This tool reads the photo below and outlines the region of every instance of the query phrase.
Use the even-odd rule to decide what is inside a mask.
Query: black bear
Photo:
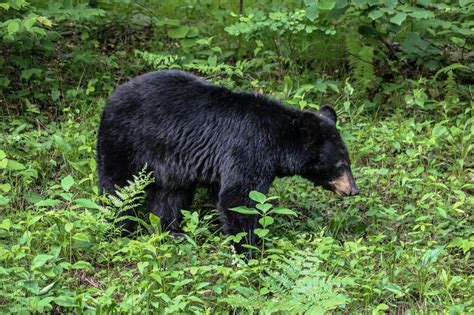
[[[336,113],[330,106],[324,106],[315,112],[294,109],[259,94],[234,92],[226,88],[211,84],[189,73],[178,71],[156,71],[139,76],[120,86],[108,100],[102,115],[98,135],[97,149],[99,184],[100,192],[113,194],[117,186],[122,186],[146,165],[153,171],[156,181],[148,191],[149,209],[160,218],[163,228],[177,233],[180,227],[181,209],[188,209],[197,186],[205,186],[217,192],[217,207],[221,215],[224,231],[233,234],[246,230],[250,235],[258,223],[255,216],[244,215],[228,210],[233,207],[244,205],[253,206],[248,196],[250,191],[255,190],[266,193],[275,177],[301,175],[316,184],[344,196],[356,195],[358,191],[351,172],[351,164],[347,150],[336,127]]]

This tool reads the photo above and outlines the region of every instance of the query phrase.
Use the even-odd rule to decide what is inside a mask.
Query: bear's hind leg
[[[123,187],[127,185],[127,181],[133,179],[131,168],[126,152],[119,150],[112,144],[108,144],[106,152],[102,150],[98,150],[98,174],[99,194],[108,194],[116,196],[116,187]],[[116,221],[116,226],[122,230],[122,235],[125,236],[136,230],[137,222],[127,219]],[[122,216],[129,216],[134,215],[133,210],[128,210],[117,215]]]
[[[150,201],[150,208],[153,213],[160,218],[163,230],[168,230],[174,233],[179,233],[182,216],[181,210],[188,209],[191,204],[195,191],[195,187],[183,188],[176,188],[172,189],[160,187],[161,188],[156,188],[151,192]]]

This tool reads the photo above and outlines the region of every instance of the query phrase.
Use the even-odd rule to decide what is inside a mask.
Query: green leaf
[[[52,27],[52,21],[46,17],[42,16],[38,16],[37,19],[39,23],[48,27]]]
[[[150,222],[153,227],[157,233],[161,231],[161,221],[159,217],[154,214],[155,213],[150,212],[149,217]]]
[[[186,36],[189,38],[196,37],[199,35],[199,28],[195,27],[190,27],[189,31]]]
[[[56,281],[53,282],[46,286],[41,289],[38,294],[41,295],[43,295],[49,292],[53,287],[56,283]]]
[[[81,242],[90,243],[90,240],[89,235],[83,232],[80,232],[75,234],[71,237],[75,240]]]
[[[217,62],[217,56],[213,55],[214,56],[209,56],[207,61],[209,66],[214,67],[216,66]]]
[[[53,136],[55,143],[59,149],[60,149],[64,152],[67,152],[71,150],[72,149],[68,142],[62,137],[56,134],[53,135]]]
[[[270,213],[274,214],[272,213],[283,215],[289,215],[297,217],[297,213],[289,209],[285,208],[275,208],[270,211]]]
[[[75,182],[72,176],[70,175],[69,175],[65,177],[61,180],[61,185],[63,189],[67,192],[69,191],[72,186],[73,186]]]
[[[459,0],[460,7],[461,6],[463,7],[466,6],[472,2],[474,2],[473,0]]]
[[[80,198],[79,198],[74,200],[77,204],[83,207],[93,209],[97,209],[101,208],[93,201],[88,199]]]
[[[10,198],[9,200],[8,198],[3,196],[4,195],[0,195],[0,206],[4,206],[8,204],[10,202]]]
[[[249,194],[250,199],[251,199],[257,202],[261,203],[265,203],[266,199],[266,196],[263,194],[257,191],[251,191]]]
[[[69,222],[65,224],[65,230],[68,234],[69,233],[72,231],[74,225],[72,224],[74,223]]]
[[[10,0],[9,2],[11,7],[16,10],[18,11],[19,10],[22,8],[26,7],[30,4],[23,0]]]
[[[447,214],[445,210],[443,208],[437,207],[437,211],[440,216],[446,219],[447,218]]]
[[[427,19],[434,18],[435,16],[433,12],[426,10],[416,8],[413,12],[409,13],[409,16],[414,18],[417,19]]]
[[[3,184],[0,184],[0,190],[6,193],[9,193],[7,192],[11,191],[12,187],[11,184],[7,183]]]
[[[12,221],[9,219],[4,219],[0,224],[0,229],[3,229],[9,231],[12,225]]]
[[[193,38],[194,39],[185,38],[183,39],[181,39],[180,43],[183,48],[188,49],[186,48],[191,48],[197,45],[197,40]]]
[[[316,4],[312,4],[314,5],[309,6],[305,9],[305,13],[306,17],[312,21],[314,21],[319,15],[319,9],[317,5]]]
[[[10,36],[14,34],[19,31],[19,26],[20,26],[18,21],[16,20],[11,20],[6,22],[8,23],[7,29],[8,33]]]
[[[21,170],[25,169],[25,166],[22,164],[16,161],[12,160],[8,160],[6,167],[7,169],[12,170]]]
[[[56,206],[62,203],[62,201],[55,199],[48,199],[44,200],[41,200],[36,203],[35,202],[35,206],[39,207]]]
[[[176,28],[169,29],[167,33],[170,38],[178,39],[185,38],[190,29],[189,27],[185,26],[180,26]]]
[[[438,138],[443,136],[444,135],[449,133],[447,128],[444,126],[440,124],[437,124],[432,130],[432,134],[433,136]]]
[[[243,214],[258,214],[258,211],[256,209],[244,207],[236,207],[234,208],[230,208],[231,211],[237,212]]]
[[[318,8],[322,10],[329,10],[333,9],[336,3],[336,1],[334,0],[320,0],[318,4]]]
[[[81,260],[79,261],[78,261],[72,265],[72,268],[77,270],[81,270],[92,271],[93,269],[92,264],[86,261]]]
[[[434,249],[426,251],[421,260],[423,266],[426,267],[433,264],[437,259],[440,254],[444,249],[444,247],[443,246],[439,246]]]
[[[9,3],[0,3],[0,8],[2,8],[6,10],[9,10],[10,6]]]
[[[399,297],[403,297],[405,294],[402,290],[397,284],[390,283],[386,285],[385,288],[386,289],[396,294],[398,298]]]
[[[2,150],[0,150],[0,160],[4,159],[5,157],[6,159],[6,153]]]
[[[46,264],[46,262],[53,258],[54,258],[54,256],[46,254],[39,254],[34,258],[32,262],[31,267],[32,270],[37,269],[41,267]]]
[[[266,204],[257,204],[256,207],[257,209],[263,211],[261,212],[265,213],[272,208],[272,205],[270,204],[264,203]]]
[[[396,15],[390,18],[390,22],[399,25],[401,25],[405,20],[407,16],[407,14],[402,12],[398,12]]]
[[[37,68],[33,68],[29,69],[23,70],[22,69],[20,77],[27,80],[34,76],[39,77],[41,76],[42,70]]]
[[[57,305],[65,307],[73,307],[78,306],[75,304],[75,300],[73,297],[63,296],[59,296],[54,299],[54,301]]]
[[[383,16],[384,14],[385,13],[379,10],[372,10],[368,15],[368,17],[372,19],[373,20],[375,20]]]
[[[149,266],[149,262],[147,261],[143,262],[139,262],[137,265],[138,269],[141,275],[142,274],[143,274],[145,270],[145,268]]]
[[[258,237],[263,238],[269,233],[269,230],[267,229],[263,229],[257,228],[259,229],[255,229],[254,232]]]
[[[265,217],[260,218],[258,222],[264,227],[267,227],[273,224],[274,223],[274,219],[273,218],[269,216],[265,216]]]

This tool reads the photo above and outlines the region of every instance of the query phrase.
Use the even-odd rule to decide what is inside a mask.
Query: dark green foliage
[[[472,258],[474,246],[473,212],[473,57],[473,1],[243,1],[243,15],[238,15],[239,1],[210,0],[160,1],[35,1],[9,0],[0,2],[0,313],[281,313],[435,313],[468,314],[474,312]],[[94,140],[105,98],[119,84],[140,73],[161,68],[183,69],[235,89],[261,91],[299,108],[316,109],[326,102],[336,107],[342,135],[352,155],[354,175],[363,194],[347,200],[318,189],[299,177],[275,181],[269,195],[251,194],[258,203],[256,209],[240,208],[236,211],[259,212],[263,225],[259,232],[264,240],[251,260],[236,254],[230,244],[242,235],[227,237],[220,232],[217,213],[203,190],[192,209],[184,209],[183,237],[176,238],[160,231],[158,217],[146,217],[141,209],[147,177],[144,172],[116,198],[98,198]],[[141,227],[133,237],[122,238],[112,223],[117,212],[133,207]]]

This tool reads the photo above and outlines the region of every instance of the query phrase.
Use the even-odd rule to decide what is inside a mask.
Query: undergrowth
[[[0,266],[0,313],[181,313],[214,314],[425,313],[474,314],[473,148],[472,31],[467,17],[472,15],[471,1],[402,3],[363,1],[351,2],[327,1],[243,2],[242,15],[236,3],[221,1],[163,1],[155,6],[146,2],[89,1],[90,7],[83,3],[9,0],[0,4]],[[151,176],[144,170],[115,196],[98,197],[95,150],[97,125],[106,99],[117,85],[142,72],[169,68],[187,70],[213,82],[238,90],[252,90],[272,96],[300,109],[313,110],[328,102],[338,111],[338,126],[351,154],[353,173],[362,194],[344,200],[297,177],[276,179],[267,197],[255,192],[251,195],[258,203],[255,209],[236,209],[261,215],[263,241],[255,250],[255,257],[237,255],[231,243],[244,235],[230,236],[222,234],[217,211],[203,188],[190,209],[183,209],[183,237],[176,237],[161,229],[159,219],[144,208],[144,193]],[[120,214],[126,210],[139,225],[137,233],[125,236],[119,228]]]

